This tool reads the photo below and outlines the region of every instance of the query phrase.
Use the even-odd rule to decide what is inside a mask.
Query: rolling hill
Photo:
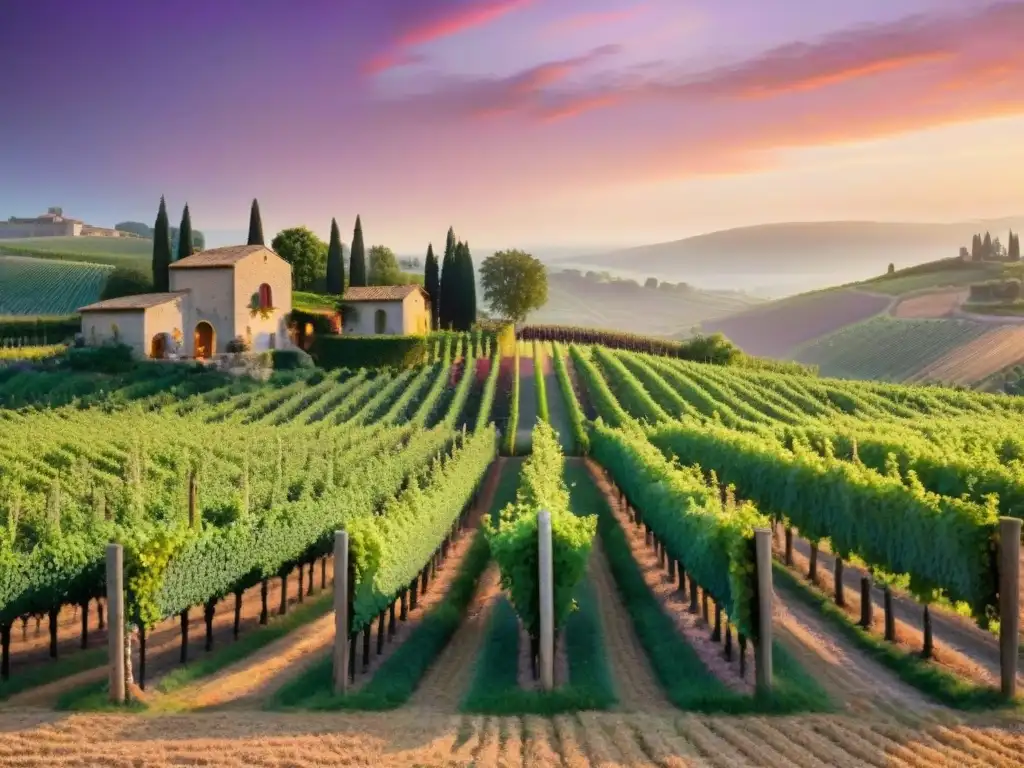
[[[112,266],[126,266],[144,269],[149,268],[153,245],[150,240],[137,238],[89,237],[42,237],[44,238],[0,239],[0,256],[10,255],[107,265]]]
[[[702,332],[721,332],[750,354],[816,365],[824,375],[846,378],[897,381],[936,381],[973,386],[1024,360],[1024,325],[1019,318],[965,312],[964,304],[972,283],[1021,275],[1021,265],[1002,262],[974,263],[946,259],[912,267],[887,276],[774,301],[746,311],[702,323]]]
[[[890,262],[898,269],[957,255],[960,245],[969,245],[973,233],[989,231],[1005,243],[1008,229],[1024,229],[1024,215],[1002,219],[933,224],[926,223],[834,222],[769,224],[725,230],[679,240],[592,255],[571,257],[571,264],[586,269],[613,270],[641,278],[650,275],[660,279],[683,280],[697,285],[767,291],[775,296],[861,280],[884,273]]]
[[[530,314],[529,322],[537,324],[570,325],[601,328],[653,336],[689,335],[692,329],[703,321],[710,321],[759,304],[758,300],[745,296],[698,290],[688,286],[660,284],[657,288],[649,288],[629,280],[607,280],[571,272],[548,272],[548,301],[543,308]]]

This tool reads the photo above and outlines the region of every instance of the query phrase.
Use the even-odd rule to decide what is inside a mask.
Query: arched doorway
[[[166,355],[166,350],[167,346],[165,333],[158,333],[151,339],[150,353],[150,357],[154,359],[163,359]]]
[[[215,353],[215,346],[216,342],[214,329],[211,324],[205,321],[201,321],[196,326],[194,334],[194,356],[198,359],[204,359],[208,358]]]
[[[386,327],[386,311],[382,309],[378,309],[375,313],[374,322],[376,335],[385,333]]]

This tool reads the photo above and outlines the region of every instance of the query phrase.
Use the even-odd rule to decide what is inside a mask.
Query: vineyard
[[[81,307],[97,301],[111,267],[96,264],[65,262],[53,260],[15,256],[0,256],[0,285],[4,286],[0,298],[0,315],[63,315],[75,312]]]
[[[116,751],[142,761],[176,759],[261,765],[270,738],[299,766],[345,757],[391,764],[872,765],[1017,765],[1024,738],[1012,725],[1020,611],[1020,520],[1024,515],[1024,404],[1016,398],[931,387],[825,379],[795,368],[774,371],[741,357],[720,365],[685,359],[691,347],[535,325],[504,351],[489,334],[440,334],[425,365],[398,371],[377,368],[279,371],[264,383],[176,365],[112,375],[0,368],[0,638],[3,646],[0,719],[7,729],[0,760],[60,747],[68,760],[102,762]],[[108,746],[94,735],[95,716],[81,714],[54,728],[21,713],[28,707],[110,710],[106,639],[110,621],[106,546],[122,546],[129,708],[150,710],[144,724],[123,710],[103,731],[116,741],[149,731],[142,744]],[[184,709],[190,736],[172,744],[154,725]],[[256,710],[302,710],[302,732],[282,728],[280,715]],[[327,710],[395,711],[337,719]],[[213,715],[195,711],[213,705],[246,711]]]
[[[817,366],[823,375],[839,377],[899,382],[911,378],[945,356],[980,339],[993,330],[990,324],[965,320],[945,319],[894,319],[884,315],[846,327],[833,334],[817,339],[801,348],[795,358],[801,362]]]

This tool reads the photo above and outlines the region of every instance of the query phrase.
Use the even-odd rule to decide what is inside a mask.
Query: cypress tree
[[[162,195],[153,233],[153,247],[152,266],[154,291],[159,292],[169,292],[169,267],[171,259],[170,230],[164,197]]]
[[[192,229],[188,204],[186,203],[183,212],[179,231],[178,248],[176,260],[180,260],[192,255],[194,251]]]
[[[447,236],[445,252],[441,265],[440,278],[440,296],[439,319],[441,329],[450,329],[455,320],[453,310],[455,301],[454,296],[458,292],[456,275],[455,258],[456,243],[453,228],[450,228]]]
[[[465,258],[465,263],[464,268],[465,272],[463,280],[465,295],[463,302],[465,310],[466,322],[466,330],[470,330],[477,320],[477,300],[476,291],[475,270],[468,241],[464,244]]]
[[[992,240],[989,232],[986,232],[984,238],[982,246],[982,260],[990,260],[993,255],[993,251]]]
[[[326,271],[326,289],[328,294],[337,295],[342,295],[344,291],[344,268],[343,249],[340,239],[340,234],[336,219],[332,219]]]
[[[367,286],[367,278],[365,256],[365,249],[360,217],[357,215],[352,241],[350,249],[351,253],[351,257],[349,276],[349,283],[351,287],[363,286]]]
[[[1010,261],[1020,261],[1020,249],[1019,234],[1014,234],[1011,230],[1009,237],[1008,249],[1007,256]]]
[[[971,261],[981,261],[981,252],[982,246],[980,234],[975,234],[972,239],[971,256]]]
[[[440,283],[439,266],[431,244],[429,244],[426,258],[424,278],[424,286],[430,298],[431,308],[431,327],[435,330],[439,328],[439,321]]]
[[[254,198],[251,207],[248,238],[247,245],[265,245],[260,212],[257,199]]]

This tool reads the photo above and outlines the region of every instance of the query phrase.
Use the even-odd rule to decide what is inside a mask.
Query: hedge
[[[386,367],[409,368],[424,364],[428,357],[428,349],[427,338],[420,336],[400,336],[372,337],[329,335],[321,335],[315,337],[309,351],[318,366],[330,369],[335,368]]]

